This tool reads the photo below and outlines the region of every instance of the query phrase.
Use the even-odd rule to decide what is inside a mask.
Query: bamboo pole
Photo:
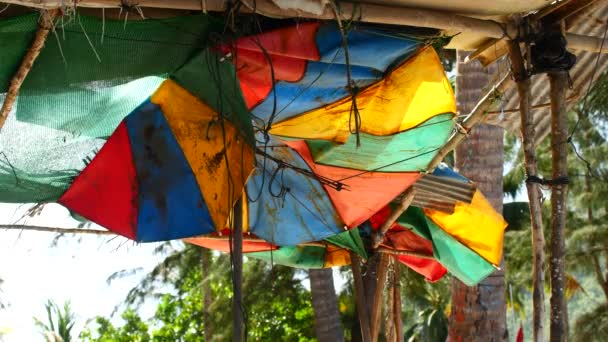
[[[544,236],[542,224],[542,208],[540,187],[538,183],[526,182],[530,212],[533,253],[533,341],[538,342],[544,342],[544,321],[545,317],[544,286]],[[509,45],[509,55],[515,80],[516,80],[519,99],[519,107],[521,115],[521,132],[526,174],[530,176],[538,176],[538,171],[535,150],[535,141],[536,134],[534,124],[534,117],[531,108],[531,81],[526,72],[520,48],[519,43],[510,40]]]
[[[397,220],[401,214],[406,211],[411,204],[414,198],[416,192],[413,187],[411,187],[405,191],[398,204],[398,207],[394,209],[379,229],[374,232],[372,238],[373,242],[372,246],[375,250],[384,240],[385,234],[390,228]]]
[[[234,216],[232,247],[233,267],[233,342],[243,342],[243,309],[244,311],[242,288],[243,253],[242,220],[242,201],[240,198],[236,203],[233,210]]]
[[[551,309],[550,320],[550,341],[566,341],[568,336],[568,319],[567,304],[565,296],[566,281],[565,266],[565,237],[567,184],[553,184],[551,198],[551,216],[550,267],[551,293],[550,304]],[[563,71],[549,73],[550,87],[550,95],[552,103],[551,110],[551,135],[553,180],[567,178],[567,155],[568,143],[566,94],[568,87],[568,73]]]
[[[380,329],[383,298],[384,288],[386,284],[388,267],[390,256],[386,254],[380,254],[376,272],[376,283],[371,310],[370,330],[372,342],[377,342]]]
[[[42,10],[38,29],[33,40],[32,44],[25,54],[17,71],[11,81],[5,98],[1,108],[0,109],[0,130],[2,129],[10,113],[18,95],[21,87],[24,81],[41,51],[45,43],[49,33],[53,27],[53,21],[62,13],[57,9],[50,10]]]
[[[356,13],[358,21],[374,23],[423,27],[463,33],[470,32],[489,38],[517,37],[517,27],[511,23],[502,23],[491,20],[474,18],[455,14],[444,11],[396,6],[391,6],[340,1],[340,10],[350,19],[351,13]],[[321,13],[311,13],[298,9],[286,9],[278,7],[274,2],[267,0],[241,0],[243,11],[251,13],[255,8],[256,13],[273,18],[287,18],[298,17],[316,19],[331,20],[335,19],[331,10],[326,6]],[[1,0],[0,2],[38,8],[51,9],[68,7],[109,8],[123,8],[125,0]],[[212,11],[225,11],[228,6],[226,0],[138,0],[131,6],[170,9]],[[573,49],[596,52],[603,46],[602,53],[608,51],[608,44],[602,44],[601,38],[565,33],[569,48]]]
[[[450,152],[457,147],[460,142],[466,138],[466,132],[470,131],[477,123],[481,122],[484,117],[491,106],[500,99],[502,95],[509,87],[511,83],[510,75],[507,74],[495,84],[477,104],[468,116],[464,120],[461,126],[465,132],[457,132],[453,134],[443,147],[439,151],[427,167],[427,172],[430,172],[436,168],[447,155]]]
[[[362,275],[359,256],[355,252],[350,252],[351,258],[351,265],[355,289],[356,308],[361,329],[362,342],[371,342],[370,321],[367,309],[365,294],[365,290]]]

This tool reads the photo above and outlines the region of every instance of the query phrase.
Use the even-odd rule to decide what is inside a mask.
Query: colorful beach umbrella
[[[233,47],[238,78],[248,106],[256,117],[262,120],[269,133],[282,140],[306,140],[313,161],[318,164],[370,171],[393,172],[423,171],[452,132],[456,108],[453,93],[437,54],[431,46],[425,46],[421,40],[389,30],[360,25],[345,33],[350,59],[345,58],[341,30],[333,23],[305,23],[239,39]],[[354,127],[355,114],[361,126]]]
[[[221,119],[216,111],[173,81],[167,79],[150,98],[125,118],[98,153],[59,199],[60,203],[76,213],[117,233],[138,241],[156,241],[174,239],[209,233],[226,227],[232,206],[241,195],[243,187],[253,167],[253,151],[230,121]]]

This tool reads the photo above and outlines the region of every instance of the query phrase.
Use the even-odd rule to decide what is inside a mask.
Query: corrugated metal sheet
[[[429,174],[425,175],[413,185],[415,191],[415,195],[411,205],[418,207],[438,210],[444,212],[453,213],[456,202],[471,203],[474,194],[476,190],[475,184],[471,182],[464,182],[446,177],[440,177]],[[400,201],[403,194],[396,199]]]
[[[604,54],[600,57],[596,67],[598,53],[576,51],[577,62],[570,72],[572,87],[567,94],[569,105],[573,105],[584,97],[588,89],[590,80],[593,76],[595,81],[608,68],[608,55]],[[608,20],[608,1],[602,0],[590,8],[568,19],[569,32],[584,35],[599,37],[603,36]],[[550,131],[550,99],[549,95],[550,89],[547,76],[543,74],[532,76],[532,103],[535,117],[538,141],[547,137]],[[495,112],[489,114],[487,122],[493,124],[501,126],[512,132],[519,133],[520,121],[517,91],[514,84],[504,95],[502,102]],[[510,67],[504,58],[500,63],[497,73],[509,72]]]

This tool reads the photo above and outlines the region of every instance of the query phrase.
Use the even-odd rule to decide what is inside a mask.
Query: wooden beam
[[[233,307],[233,342],[242,342],[244,337],[243,335],[244,317],[243,313],[244,307],[242,289],[243,276],[242,272],[243,268],[243,247],[242,224],[242,199],[239,199],[236,203],[233,209],[233,223],[232,232],[233,236],[232,240],[233,276]]]
[[[566,341],[568,336],[568,320],[567,303],[565,295],[566,285],[565,260],[565,235],[567,195],[568,184],[553,184],[551,195],[551,214],[550,269],[551,291],[550,306],[551,310],[550,317],[550,340],[555,342]],[[568,71],[563,71],[549,73],[550,87],[550,95],[552,103],[551,110],[551,118],[552,174],[553,180],[567,179],[567,156],[568,148],[567,115],[566,93],[568,89]]]
[[[542,224],[542,208],[540,184],[530,182],[526,182],[527,191],[529,202],[533,251],[533,341],[538,342],[544,342],[544,322],[545,318],[544,299],[544,236]],[[521,136],[524,153],[525,170],[528,176],[538,176],[538,170],[535,152],[535,140],[536,136],[533,113],[531,109],[531,80],[527,74],[519,44],[509,40],[509,55],[514,76],[516,81],[519,98],[519,108],[521,116]]]
[[[476,124],[482,121],[491,106],[500,99],[502,95],[509,87],[512,81],[509,74],[507,74],[494,85],[478,103],[471,112],[464,120],[461,126],[464,131],[460,131],[453,134],[443,147],[439,151],[427,167],[427,172],[432,172],[441,162],[461,141],[465,139],[467,135],[466,132],[470,131]]]
[[[351,265],[355,290],[356,308],[361,329],[362,342],[371,342],[370,321],[369,315],[367,309],[367,301],[365,295],[365,291],[361,269],[359,256],[355,252],[350,252],[351,258]]]
[[[340,8],[345,19],[350,19],[351,13],[356,13],[358,21],[372,23],[386,24],[432,28],[454,32],[472,32],[490,38],[498,39],[517,36],[517,27],[510,22],[502,23],[491,20],[474,18],[443,11],[425,9],[347,2],[340,2]],[[325,7],[322,13],[310,13],[300,10],[280,8],[270,0],[241,0],[243,11],[251,13],[255,9],[256,13],[273,18],[291,18],[296,17],[327,20],[336,19],[330,8]],[[0,0],[3,3],[16,4],[30,7],[51,9],[76,6],[94,8],[122,8],[125,0]],[[224,11],[227,7],[227,1],[223,0],[139,0],[133,2],[133,6],[171,9],[215,11]],[[599,38],[566,33],[565,37],[570,48],[575,49],[598,52],[603,40]]]
[[[55,19],[61,14],[61,10],[56,9],[50,10],[42,10],[38,29],[31,45],[22,59],[21,63],[15,74],[11,80],[7,93],[1,108],[0,109],[0,130],[1,130],[9,115],[19,93],[21,86],[23,83],[45,43],[49,33],[53,27]]]

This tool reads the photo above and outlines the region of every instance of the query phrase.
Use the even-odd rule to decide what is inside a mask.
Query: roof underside
[[[524,15],[536,12],[549,6],[555,6],[555,0],[498,0],[490,1],[450,0],[352,0],[352,2],[436,10],[502,22],[506,22],[511,15],[516,14]],[[572,5],[573,9],[583,8],[585,4],[594,3],[566,18],[566,27],[568,32],[587,36],[602,37],[608,21],[608,0],[565,0],[560,3]],[[605,71],[608,64],[608,56],[603,55],[598,59],[598,53],[575,51],[578,61],[570,73],[573,87],[568,92],[568,104],[573,105],[585,95],[591,79],[596,79]],[[532,95],[538,138],[542,139],[547,136],[550,130],[549,99],[549,88],[546,75],[534,75],[532,79]],[[512,132],[519,132],[518,98],[513,81],[504,95],[501,103],[495,111],[489,113],[487,122],[504,128]],[[471,32],[444,32],[449,35],[456,35],[447,47],[463,50],[474,50],[487,43],[490,39]],[[301,9],[305,12],[313,13],[323,9],[327,4],[327,0],[266,0],[283,9],[288,13],[290,9]],[[504,57],[497,61],[497,73],[493,79],[497,80],[510,71],[508,60]],[[184,11],[148,8],[145,13],[165,13],[160,17],[183,14]],[[0,15],[1,16],[17,15],[23,12],[23,7],[13,6]],[[490,56],[495,49],[500,51],[500,43],[485,50]],[[492,56],[485,59],[481,56],[485,65],[496,59]],[[96,15],[99,10],[87,9],[87,13]],[[141,4],[151,3],[161,3],[158,1],[143,0]],[[169,0],[161,6],[152,7],[171,7]],[[112,0],[101,0],[100,2],[108,3]],[[188,3],[195,2],[187,0],[179,3]]]
[[[572,88],[567,91],[568,106],[574,105],[586,95],[591,79],[597,80],[600,75],[605,72],[608,65],[608,55],[602,54],[598,58],[598,54],[576,50],[577,62],[570,72],[570,76],[572,80]],[[602,37],[607,28],[608,18],[608,1],[602,0],[569,20],[568,27],[568,32],[589,36]],[[550,110],[549,83],[546,74],[532,76],[532,103],[537,130],[537,139],[542,139],[550,133]],[[499,125],[512,132],[519,132],[520,124],[518,97],[516,89],[514,85],[504,94],[502,103],[488,118],[488,123]],[[498,66],[498,73],[504,74],[511,71],[507,60],[503,59]]]

